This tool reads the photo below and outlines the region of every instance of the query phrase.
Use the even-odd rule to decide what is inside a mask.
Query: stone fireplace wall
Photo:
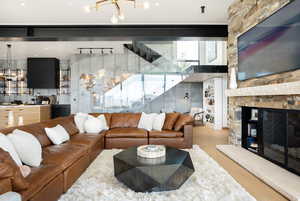
[[[283,6],[287,4],[290,0],[236,0],[229,8],[229,19],[228,26],[229,30],[228,43],[228,64],[229,68],[236,68],[236,72],[238,72],[237,37],[251,28],[275,12]],[[300,109],[300,95],[290,96],[267,96],[245,97],[229,97],[228,120],[231,132],[229,140],[232,143],[240,145],[241,127],[241,111],[240,107],[243,106],[262,107],[284,109]],[[290,72],[277,74],[261,78],[253,79],[237,83],[239,88],[265,85],[298,81],[300,80],[300,70]]]

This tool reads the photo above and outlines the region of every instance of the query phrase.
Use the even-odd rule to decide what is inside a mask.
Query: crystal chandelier
[[[124,20],[125,18],[125,16],[120,4],[121,1],[125,2],[129,2],[134,4],[134,8],[141,7],[145,8],[143,9],[149,9],[150,7],[150,2],[149,4],[148,0],[144,0],[140,7],[137,3],[137,0],[100,0],[96,1],[95,5],[91,6],[89,6],[85,8],[87,12],[90,12],[90,9],[95,9],[98,11],[103,5],[107,5],[111,4],[114,5],[115,9],[116,9],[116,13],[114,12],[111,18],[111,22],[114,24],[116,24],[120,21],[118,20]],[[154,5],[158,6],[158,2]]]

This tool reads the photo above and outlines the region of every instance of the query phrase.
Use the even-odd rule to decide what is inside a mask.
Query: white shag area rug
[[[174,191],[147,193],[137,193],[131,190],[117,180],[114,176],[113,159],[113,155],[121,151],[119,150],[104,150],[90,166],[86,171],[64,195],[62,195],[59,201],[255,201],[255,199],[242,187],[216,162],[203,151],[198,146],[194,145],[193,149],[187,150],[190,154],[194,165],[195,171],[193,175],[182,185],[180,189]]]

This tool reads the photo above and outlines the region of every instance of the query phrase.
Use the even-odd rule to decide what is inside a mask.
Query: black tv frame
[[[239,43],[239,38],[243,36],[245,34],[253,29],[258,25],[262,23],[270,18],[278,12],[286,7],[290,4],[298,0],[291,0],[288,2],[283,6],[279,8],[272,14],[266,18],[264,19],[254,26],[248,29],[239,35],[238,34],[237,41],[237,47]],[[267,75],[263,75],[249,78],[240,80],[240,79],[237,80],[240,82],[256,79],[261,78],[262,78],[274,75],[283,73],[292,72],[298,70],[300,70],[299,68],[294,68],[296,69],[287,70],[274,73],[271,73]],[[239,51],[238,53],[238,65],[239,63]],[[239,65],[238,68],[238,72],[236,73],[239,73]]]

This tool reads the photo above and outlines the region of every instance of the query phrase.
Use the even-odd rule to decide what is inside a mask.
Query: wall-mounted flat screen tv
[[[39,89],[55,89],[59,88],[59,60],[55,58],[28,58],[27,61],[27,84],[28,88]]]
[[[274,14],[247,32],[241,35],[238,39],[238,79],[242,81],[243,80],[260,77],[268,75],[300,69],[300,0],[295,0],[282,8]]]

